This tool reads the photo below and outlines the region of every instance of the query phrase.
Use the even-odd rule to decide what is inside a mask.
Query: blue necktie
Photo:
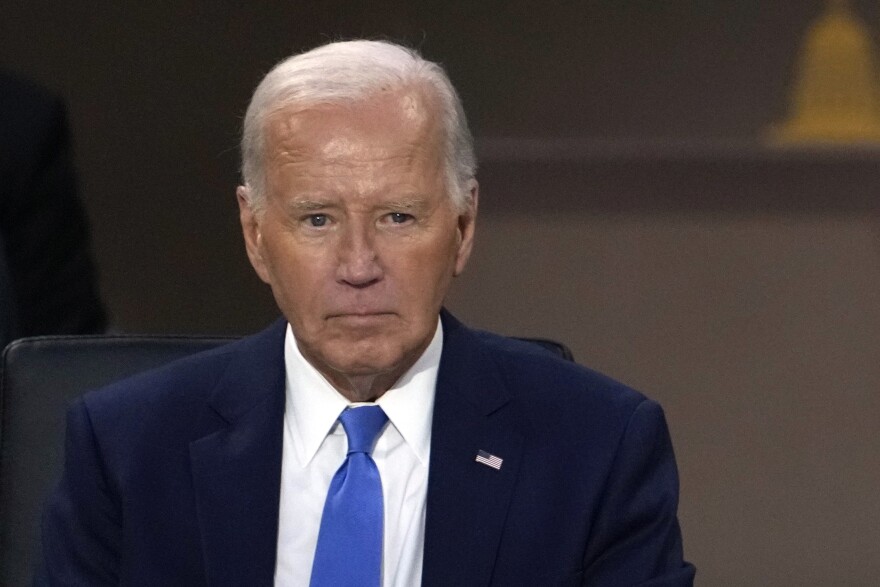
[[[381,580],[383,533],[383,497],[381,479],[375,463],[370,455],[377,436],[387,421],[387,416],[378,405],[345,409],[339,417],[348,438],[348,456],[332,479],[324,506],[310,582],[311,587],[379,587]]]

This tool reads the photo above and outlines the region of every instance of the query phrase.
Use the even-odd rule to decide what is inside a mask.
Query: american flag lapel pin
[[[503,459],[495,455],[489,453],[483,450],[479,450],[476,456],[475,461],[490,467],[499,471],[503,463]]]

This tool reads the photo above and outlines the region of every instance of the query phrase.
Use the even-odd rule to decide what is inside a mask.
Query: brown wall
[[[449,2],[219,2],[117,3],[102,8],[36,0],[4,4],[0,21],[0,64],[35,77],[67,97],[73,122],[83,194],[91,219],[104,293],[120,330],[243,333],[256,329],[276,314],[270,296],[251,273],[239,242],[234,197],[238,124],[253,86],[275,60],[331,37],[381,35],[409,41],[448,65],[481,140],[483,195],[476,256],[450,298],[450,307],[471,324],[513,334],[551,336],[568,342],[580,361],[636,386],[663,402],[670,420],[682,475],[681,517],[688,556],[698,565],[700,585],[871,584],[880,573],[880,502],[874,497],[880,482],[878,339],[880,335],[880,240],[876,199],[880,151],[873,149],[813,154],[782,154],[755,146],[753,139],[784,114],[786,89],[799,38],[823,2],[598,1],[539,4],[521,1]],[[880,32],[880,4],[855,2],[876,37]]]

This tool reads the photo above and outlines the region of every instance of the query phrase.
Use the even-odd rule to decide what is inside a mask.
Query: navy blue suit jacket
[[[678,486],[673,450],[660,406],[635,391],[532,345],[469,329],[444,312],[444,347],[437,381],[431,445],[423,573],[424,586],[691,585],[694,569],[682,560],[681,538],[676,515]],[[278,521],[284,403],[283,320],[259,334],[85,395],[70,408],[64,474],[48,505],[43,527],[43,559],[36,583],[51,585],[272,585]],[[480,449],[504,459],[499,471],[474,461]]]

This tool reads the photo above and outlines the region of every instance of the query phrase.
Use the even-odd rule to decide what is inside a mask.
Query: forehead
[[[403,88],[391,90],[381,90],[363,100],[342,104],[292,105],[280,109],[267,118],[265,130],[267,160],[269,164],[320,160],[327,163],[354,161],[361,157],[374,158],[421,155],[439,158],[441,149],[441,128],[434,101],[428,93],[419,88]]]

